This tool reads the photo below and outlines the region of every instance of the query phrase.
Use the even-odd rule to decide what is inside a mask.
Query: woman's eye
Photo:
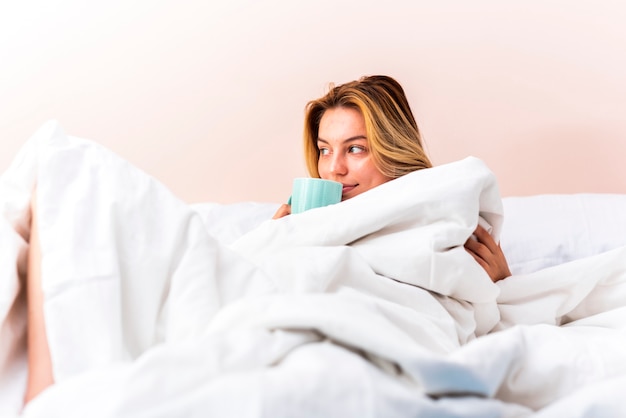
[[[365,152],[365,148],[361,146],[354,145],[349,147],[349,153],[360,153]]]
[[[319,148],[319,154],[322,155],[327,155],[329,154],[329,150],[326,148]]]

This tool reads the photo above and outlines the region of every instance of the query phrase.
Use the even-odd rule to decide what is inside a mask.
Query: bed
[[[185,204],[159,182],[97,143],[65,134],[57,122],[47,123],[27,142],[0,180],[2,220],[0,232],[0,416],[38,417],[234,416],[239,417],[398,417],[413,416],[486,417],[619,417],[626,405],[622,390],[626,381],[626,303],[626,194],[539,195],[501,198],[495,176],[481,160],[471,157],[402,177],[345,202],[277,220],[270,220],[279,203],[255,202]],[[56,383],[22,410],[21,399],[25,382],[25,305],[20,292],[29,232],[29,206],[35,183],[39,212],[47,330]],[[486,222],[500,241],[514,275],[495,285],[462,247],[479,222]]]

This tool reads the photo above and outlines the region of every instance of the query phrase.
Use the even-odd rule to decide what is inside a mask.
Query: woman
[[[348,199],[410,172],[432,166],[423,149],[420,134],[402,87],[392,78],[385,76],[371,76],[335,87],[325,96],[308,104],[306,113],[304,139],[307,165],[311,176],[338,181],[343,184],[343,200]],[[44,323],[43,298],[41,287],[41,259],[35,202],[33,198],[27,282],[28,314],[28,381],[25,402],[29,401],[54,382],[50,356]],[[494,282],[510,275],[505,258],[499,246],[483,228],[478,227],[475,232],[476,240],[467,240],[465,247],[487,272]],[[278,218],[290,214],[290,206],[282,205],[273,218]]]
[[[305,159],[309,173],[313,177],[337,181],[343,184],[342,200],[348,199],[386,182],[417,170],[433,167],[424,150],[419,130],[403,89],[397,81],[387,76],[377,75],[366,77],[334,87],[324,97],[308,102],[305,119],[304,142]],[[464,246],[495,282],[511,275],[506,259],[500,247],[483,227],[479,226],[475,232],[476,239],[469,239]],[[289,205],[283,204],[274,215],[275,219],[291,214]]]

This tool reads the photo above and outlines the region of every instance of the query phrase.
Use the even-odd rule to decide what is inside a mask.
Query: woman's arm
[[[504,254],[501,249],[500,245],[496,243],[492,236],[480,224],[474,232],[476,239],[469,238],[465,244],[465,248],[486,271],[494,283],[512,275]]]

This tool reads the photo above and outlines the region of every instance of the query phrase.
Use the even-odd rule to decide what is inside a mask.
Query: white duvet
[[[406,416],[513,417],[536,416],[571,417],[620,416],[626,404],[623,388],[626,381],[626,262],[624,248],[494,284],[462,246],[482,217],[498,236],[502,220],[502,205],[494,176],[480,160],[472,158],[407,175],[340,204],[266,222],[227,247],[212,238],[196,212],[147,175],[97,144],[65,135],[53,121],[31,137],[0,181],[0,326],[0,416],[51,417],[196,417],[385,417]],[[25,304],[19,290],[24,276],[29,226],[29,203],[36,196],[41,236],[45,319],[56,383],[21,411],[25,379]]]

